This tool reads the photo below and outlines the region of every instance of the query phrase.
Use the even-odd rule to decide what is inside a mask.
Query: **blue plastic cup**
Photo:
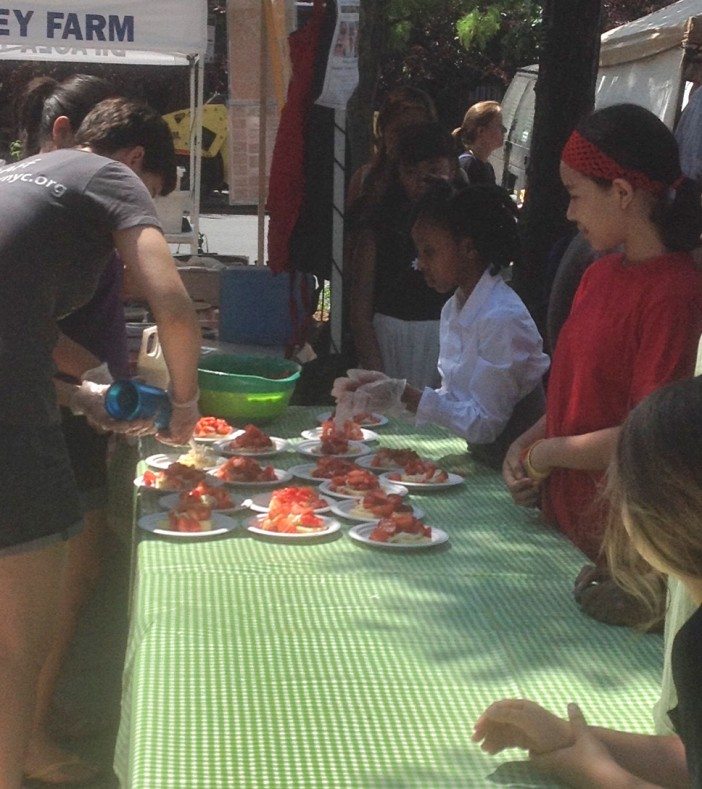
[[[122,380],[114,382],[105,393],[105,409],[110,416],[119,421],[132,421],[142,419],[154,419],[155,426],[160,430],[165,430],[169,425],[171,414],[171,406],[169,396],[165,390],[136,380]]]

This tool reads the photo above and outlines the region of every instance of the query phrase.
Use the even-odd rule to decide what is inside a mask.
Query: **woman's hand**
[[[166,434],[162,432],[157,433],[157,439],[163,443],[176,446],[188,444],[192,437],[195,426],[200,417],[198,406],[199,390],[197,395],[189,401],[180,403],[171,399],[171,416]]]
[[[481,748],[491,754],[496,754],[506,748],[518,747],[529,751],[530,755],[544,754],[570,747],[575,741],[569,722],[551,713],[532,701],[520,699],[506,699],[494,703],[486,709],[475,724],[472,738],[473,742],[481,742]]]
[[[577,704],[571,703],[568,707],[570,729],[573,740],[572,744],[561,749],[540,754],[532,753],[531,760],[535,767],[545,773],[566,782],[568,786],[590,789],[614,789],[618,786],[630,786],[631,776],[616,763],[606,748],[589,729],[582,713]]]
[[[538,506],[540,483],[531,479],[527,475],[522,463],[521,458],[525,445],[521,437],[513,442],[506,454],[502,469],[503,479],[516,505],[531,508]]]

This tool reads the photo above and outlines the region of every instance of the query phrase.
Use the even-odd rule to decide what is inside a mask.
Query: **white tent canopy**
[[[682,43],[689,18],[702,15],[702,0],[681,0],[671,5],[607,32],[601,37],[600,64],[596,90],[598,106],[634,100],[650,109],[670,127],[674,125],[681,102],[683,85],[681,76],[684,53]]]
[[[607,67],[651,57],[671,49],[680,50],[682,40],[689,18],[702,15],[702,2],[698,0],[679,0],[679,1],[638,19],[620,26],[604,33],[601,38],[600,67]]]
[[[0,60],[9,60],[100,63],[116,65],[191,66],[191,146],[190,213],[193,234],[187,238],[169,240],[186,241],[196,246],[198,237],[204,54],[207,47],[207,0],[71,0],[65,4],[59,0],[15,0],[10,8],[0,8]]]

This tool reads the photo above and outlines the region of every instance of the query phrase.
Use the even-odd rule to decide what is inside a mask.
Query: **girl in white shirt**
[[[457,192],[447,185],[440,184],[431,189],[416,206],[411,234],[418,252],[417,263],[429,286],[441,293],[456,292],[443,307],[440,320],[440,352],[438,365],[442,383],[440,388],[420,390],[377,373],[335,382],[334,395],[353,391],[354,408],[363,405],[362,410],[392,410],[400,397],[406,408],[416,413],[416,424],[435,423],[466,439],[473,457],[495,468],[500,468],[506,450],[523,427],[544,413],[542,378],[550,363],[542,348],[542,338],[522,301],[499,274],[518,255],[517,210],[506,191],[494,185],[471,185]]]

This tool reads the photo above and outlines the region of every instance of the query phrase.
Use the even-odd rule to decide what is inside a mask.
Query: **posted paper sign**
[[[347,3],[339,2],[336,25],[330,49],[322,92],[316,103],[319,105],[335,109],[345,109],[348,101],[358,83],[358,45],[359,7],[358,3]]]

